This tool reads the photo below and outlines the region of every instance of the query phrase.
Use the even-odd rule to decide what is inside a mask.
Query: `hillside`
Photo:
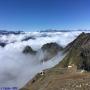
[[[85,34],[87,33],[83,33],[79,35],[74,41],[69,44],[64,48],[64,52],[67,52],[67,55],[65,57],[59,64],[52,68],[44,71],[43,72],[36,75],[31,81],[27,83],[27,85],[23,88],[20,90],[89,90],[90,86],[90,73],[86,71],[90,71],[90,35],[89,33]]]
[[[77,66],[78,69],[84,69],[89,71],[90,69],[90,59],[89,61],[90,57],[90,33],[84,34],[86,33],[81,33],[75,40],[68,45],[65,49],[69,49],[66,51],[70,51],[69,52],[65,58],[60,62],[59,66],[62,67],[66,67],[73,64]]]

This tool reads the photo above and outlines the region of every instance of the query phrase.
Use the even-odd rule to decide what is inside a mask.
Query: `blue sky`
[[[90,29],[90,0],[0,0],[0,30],[16,30],[33,31],[39,30],[52,29]]]

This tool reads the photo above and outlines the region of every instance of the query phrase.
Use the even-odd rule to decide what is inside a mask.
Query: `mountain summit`
[[[84,69],[88,71],[90,71],[90,59],[89,61],[90,57],[90,33],[85,34],[87,33],[81,33],[77,38],[66,47],[66,50],[67,48],[69,52],[68,53],[65,58],[61,61],[60,66],[64,67],[68,67],[68,66],[73,64],[77,66],[78,69]]]

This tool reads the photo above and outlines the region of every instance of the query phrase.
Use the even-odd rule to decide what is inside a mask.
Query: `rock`
[[[23,53],[28,54],[28,53],[31,54],[36,54],[36,50],[35,52],[30,46],[26,46],[23,51]]]
[[[46,43],[48,44],[44,44],[41,48],[44,54],[44,58],[43,61],[46,61],[52,58],[56,55],[58,55],[56,54],[64,49],[59,45],[56,43]]]
[[[56,43],[46,43],[48,44],[44,44],[41,49],[44,51],[45,50],[49,51],[50,52],[54,52],[55,51],[56,52],[64,49],[59,45]],[[52,49],[53,49],[53,50],[52,51]]]

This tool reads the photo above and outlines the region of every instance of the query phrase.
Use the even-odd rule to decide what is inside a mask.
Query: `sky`
[[[86,29],[90,29],[90,0],[0,0],[0,30],[11,30],[16,31],[14,30],[33,31],[37,31],[49,29],[66,30]]]

